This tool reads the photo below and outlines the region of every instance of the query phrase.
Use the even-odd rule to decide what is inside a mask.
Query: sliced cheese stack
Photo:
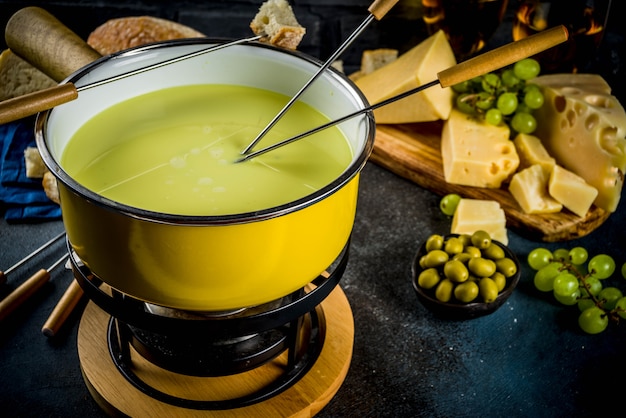
[[[508,236],[506,228],[506,219],[504,211],[498,202],[490,200],[470,199],[463,198],[459,202],[454,214],[451,227],[451,233],[458,234],[472,234],[476,231],[483,230],[489,233],[491,237],[505,245],[508,245]]]
[[[541,139],[549,154],[554,157],[559,165],[581,177],[598,190],[595,205],[610,212],[615,211],[619,202],[626,165],[626,113],[616,98],[610,94],[611,90],[607,83],[599,75],[583,74],[556,74],[537,77],[533,82],[543,88],[545,99],[544,105],[534,113],[537,120],[537,129],[534,134]]]
[[[510,131],[506,125],[494,126],[474,118],[456,109],[452,109],[448,120],[443,124],[441,148],[445,182],[478,187],[499,188],[506,179],[515,172],[519,164],[519,158],[514,143],[509,139]]]
[[[399,94],[437,79],[437,73],[456,64],[455,57],[444,33],[440,31],[425,40],[390,63],[362,77],[358,78],[355,82],[372,105]],[[384,124],[389,124],[444,120],[448,118],[452,105],[452,92],[450,88],[442,88],[438,85],[398,101],[375,110],[374,115],[377,123]]]

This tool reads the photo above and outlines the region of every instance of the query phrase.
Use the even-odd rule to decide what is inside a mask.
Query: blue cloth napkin
[[[32,117],[0,126],[0,210],[4,210],[4,217],[9,222],[28,222],[58,219],[62,216],[60,207],[46,196],[40,179],[33,179],[26,177],[26,170],[24,156],[24,150],[29,146],[35,146],[33,123]]]

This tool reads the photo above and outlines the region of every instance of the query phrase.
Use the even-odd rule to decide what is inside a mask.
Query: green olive
[[[470,272],[479,277],[489,277],[493,275],[496,271],[496,265],[494,261],[480,257],[478,258],[471,258],[468,263],[468,265]]]
[[[471,242],[471,235],[467,234],[460,234],[458,237],[459,240],[463,243],[464,247],[472,245]]]
[[[427,253],[425,257],[424,265],[426,268],[437,267],[444,265],[449,259],[449,254],[442,250],[434,250]]]
[[[459,283],[463,282],[467,280],[469,276],[469,272],[465,264],[458,260],[450,260],[445,263],[443,268],[444,276],[454,282]]]
[[[473,257],[481,257],[482,255],[481,250],[478,248],[474,246],[466,246],[464,252],[468,253],[469,254]]]
[[[491,276],[491,279],[495,282],[497,286],[498,292],[502,291],[506,286],[506,277],[501,273],[497,271]]]
[[[497,271],[501,272],[506,278],[510,278],[517,273],[517,267],[514,261],[510,258],[503,258],[495,261]]]
[[[472,245],[479,248],[480,249],[486,249],[491,243],[491,239],[490,234],[483,230],[478,230],[473,233],[471,237]]]
[[[425,248],[427,252],[429,252],[435,250],[440,250],[443,248],[443,244],[444,240],[442,236],[437,234],[432,234],[427,240],[425,244]]]
[[[490,303],[495,301],[498,295],[498,290],[497,285],[493,279],[485,277],[480,280],[478,285],[480,294],[485,303]]]
[[[437,285],[440,280],[440,276],[438,271],[434,268],[429,268],[424,270],[419,274],[418,279],[418,285],[425,289],[430,289]]]
[[[456,237],[452,237],[445,241],[444,251],[449,254],[452,255],[457,254],[463,252],[464,246],[462,241]]]
[[[449,302],[452,296],[454,285],[449,279],[443,279],[438,284],[435,291],[435,295],[436,299],[442,302]]]
[[[482,251],[482,252],[483,257],[493,260],[497,260],[501,259],[505,257],[505,253],[503,249],[498,245],[492,242],[487,248]]]
[[[426,265],[427,254],[423,255],[422,255],[419,260],[419,264],[420,268],[424,269],[427,268]]]
[[[467,281],[457,285],[454,289],[454,294],[455,298],[461,302],[466,303],[472,302],[478,296],[479,292],[479,286],[473,281]]]
[[[467,264],[467,263],[472,256],[468,253],[466,252],[462,252],[464,253],[455,254],[452,258],[453,260],[457,260],[463,262],[461,263]]]

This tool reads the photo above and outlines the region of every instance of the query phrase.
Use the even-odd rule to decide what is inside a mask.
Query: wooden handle
[[[26,7],[16,12],[7,23],[5,32],[6,44],[13,52],[56,81],[60,82],[77,70],[101,57],[99,53],[91,48],[86,42],[46,11],[38,7]]]
[[[0,124],[6,123],[30,116],[42,111],[50,109],[58,105],[68,102],[77,98],[78,94],[76,87],[71,82],[24,95],[20,96],[0,102]]]
[[[55,307],[42,328],[42,333],[47,337],[51,337],[55,336],[81,299],[84,293],[77,281],[73,279],[65,292]]]
[[[374,0],[374,2],[369,6],[368,10],[377,20],[381,20],[396,3],[398,3],[398,0]]]
[[[459,83],[490,72],[514,63],[520,60],[531,56],[564,42],[568,39],[568,30],[563,26],[559,26],[508,44],[487,52],[442,71],[438,73],[437,77],[442,87],[449,87]]]
[[[4,299],[0,303],[0,321],[1,321],[16,309],[32,295],[38,290],[49,280],[50,276],[49,272],[45,269],[41,269],[19,286]]]

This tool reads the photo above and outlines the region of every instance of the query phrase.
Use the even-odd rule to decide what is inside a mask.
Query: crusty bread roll
[[[144,45],[150,43],[174,39],[203,37],[206,36],[196,30],[182,24],[168,20],[149,16],[141,16],[137,17],[125,17],[110,20],[101,25],[92,32],[87,39],[87,43],[98,52],[102,55],[106,55],[136,46]]]
[[[5,49],[0,56],[0,101],[30,93],[47,88],[55,86],[57,83],[52,79],[18,56],[8,49]]]
[[[353,81],[355,81],[361,77],[370,73],[396,60],[400,51],[396,50],[397,49],[381,48],[380,49],[368,50],[363,51],[361,58],[361,65],[359,70],[349,75],[349,78]]]
[[[263,35],[261,41],[270,43],[277,46],[289,49],[295,50],[302,39],[306,31],[304,27],[299,24],[289,3],[285,0],[269,0],[261,5],[260,10],[249,25],[255,35]]]
[[[53,174],[49,171],[46,171],[43,176],[42,184],[47,197],[52,201],[60,205],[59,193],[58,188],[57,181]]]

